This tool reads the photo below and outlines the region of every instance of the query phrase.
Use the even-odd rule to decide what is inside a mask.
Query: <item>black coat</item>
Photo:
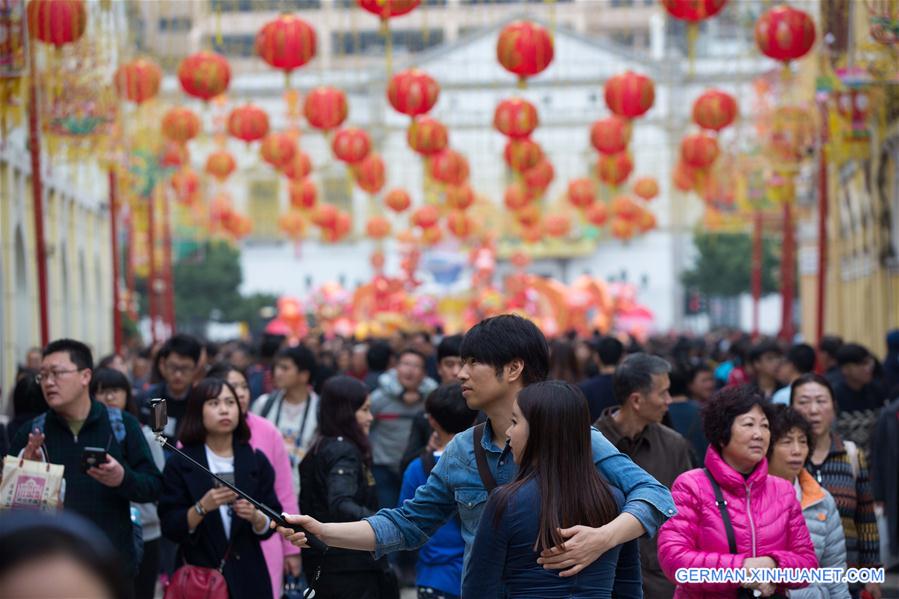
[[[227,549],[228,543],[218,508],[205,516],[192,535],[188,530],[187,512],[213,487],[214,479],[176,453],[167,462],[163,475],[163,489],[158,508],[163,536],[179,545],[177,565],[187,564],[217,569]],[[223,571],[231,599],[272,598],[270,578],[259,541],[269,537],[274,533],[268,529],[264,535],[255,534],[250,523],[234,514],[231,526],[232,549]],[[253,449],[250,444],[234,443],[235,486],[280,514],[282,509],[274,489],[274,470],[262,452]],[[184,447],[184,452],[201,464],[208,467],[203,444]]]
[[[359,450],[354,443],[342,437],[323,437],[316,442],[300,464],[301,488],[300,504],[304,514],[309,515],[322,522],[353,522],[372,515],[377,511],[378,503],[375,481]],[[369,552],[341,549],[331,547],[324,556],[312,549],[303,549],[303,564],[307,571],[321,563],[324,572],[359,570],[381,570],[387,567],[386,559],[374,560]]]

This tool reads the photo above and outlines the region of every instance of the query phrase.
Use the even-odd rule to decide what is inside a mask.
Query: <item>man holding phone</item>
[[[68,338],[51,342],[44,350],[40,371],[37,378],[50,409],[22,427],[12,442],[10,453],[32,460],[44,460],[65,466],[64,509],[73,511],[89,519],[103,531],[123,557],[130,577],[135,575],[138,567],[130,515],[130,502],[144,503],[156,501],[161,493],[162,477],[155,465],[137,419],[126,412],[110,409],[90,397],[89,390],[93,365],[91,351],[82,343]]]

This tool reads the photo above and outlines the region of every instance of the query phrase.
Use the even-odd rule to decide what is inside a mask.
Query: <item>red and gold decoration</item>
[[[408,193],[402,189],[391,189],[386,195],[384,199],[385,205],[391,210],[399,214],[403,212],[409,208],[411,204],[411,199]]]
[[[348,116],[348,106],[345,93],[341,90],[331,87],[319,87],[310,91],[306,98],[304,106],[304,115],[311,126],[324,132],[330,131],[340,126]]]
[[[816,36],[814,22],[809,14],[801,10],[783,5],[771,8],[761,15],[755,26],[755,38],[757,45],[762,53],[769,57],[784,63],[801,58],[808,53],[814,44]]]
[[[500,132],[508,137],[515,139],[520,139],[529,137],[539,124],[539,119],[536,107],[530,102],[521,98],[504,99],[497,105],[494,115],[494,127]]]
[[[286,237],[295,241],[302,239],[306,229],[306,221],[303,215],[297,211],[291,210],[279,216],[278,221],[278,229],[284,233]]]
[[[84,33],[87,26],[87,12],[84,0],[29,0],[27,7],[28,30],[31,36],[35,39],[58,48],[62,46],[79,40]]]
[[[602,202],[595,202],[586,209],[584,213],[584,217],[588,222],[597,227],[601,227],[606,224],[608,217],[608,209],[606,204]]]
[[[721,11],[728,0],[662,0],[663,6],[671,16],[679,20],[686,21],[688,25],[687,37],[688,41],[688,53],[690,60],[691,73],[695,52],[695,43],[698,36],[698,23],[712,17]]]
[[[549,237],[560,238],[567,236],[571,229],[571,218],[566,214],[554,214],[547,216],[544,222],[544,229]]]
[[[590,141],[594,148],[601,154],[616,154],[622,152],[627,149],[631,136],[631,127],[630,122],[623,118],[614,115],[599,120],[593,123],[590,133]]]
[[[290,161],[285,164],[282,169],[282,173],[291,181],[301,181],[312,172],[312,164],[308,155],[299,148]]]
[[[448,135],[446,126],[436,119],[425,115],[421,115],[414,118],[407,131],[407,143],[416,152],[425,157],[440,153],[448,147]]]
[[[468,161],[463,155],[451,148],[430,157],[428,161],[428,172],[433,179],[447,185],[461,185],[468,181],[469,174],[469,166]]]
[[[568,187],[567,194],[567,198],[570,204],[579,209],[587,209],[595,202],[597,195],[597,191],[596,186],[592,180],[588,178],[582,178],[570,181]]]
[[[189,204],[196,198],[200,188],[200,180],[198,175],[191,168],[184,168],[174,173],[171,178],[170,184],[174,191],[178,201],[183,204]]]
[[[692,169],[703,170],[711,166],[717,158],[719,153],[719,147],[716,139],[704,133],[696,133],[685,137],[682,141],[681,146],[681,160]]]
[[[504,155],[504,159],[507,165],[514,171],[519,173],[523,173],[538,165],[544,156],[543,151],[538,143],[528,138],[523,139],[510,139],[505,146]]]
[[[260,154],[265,161],[278,170],[282,170],[286,165],[292,161],[298,150],[297,144],[294,138],[290,135],[286,133],[271,133],[264,138],[260,147]]]
[[[657,197],[659,193],[659,185],[655,178],[649,177],[641,177],[634,182],[633,190],[635,195],[646,201],[650,201]]]
[[[508,24],[499,34],[496,51],[499,63],[508,71],[516,75],[519,79],[519,85],[523,86],[528,77],[532,77],[542,72],[552,62],[554,55],[554,49],[551,35],[545,28],[535,23],[527,21],[518,21]]]
[[[380,240],[388,237],[391,233],[391,225],[388,219],[382,216],[374,216],[369,218],[366,224],[366,233],[369,238],[376,240]]]
[[[732,95],[716,89],[712,89],[703,93],[694,103],[692,111],[693,121],[702,128],[718,132],[732,124],[738,115],[738,108],[736,100]]]
[[[514,212],[520,210],[528,205],[533,201],[534,197],[524,186],[519,183],[513,183],[506,188],[504,195],[504,203],[507,208]]]
[[[289,14],[283,14],[263,26],[257,35],[256,42],[256,51],[263,60],[271,66],[285,72],[285,76],[289,76],[292,71],[307,64],[316,54],[316,36],[315,31],[311,25],[299,17]]]
[[[434,227],[438,224],[440,217],[440,213],[437,207],[433,205],[425,205],[416,209],[410,216],[410,223],[413,225],[422,229],[429,229]]]
[[[475,222],[469,215],[462,211],[454,210],[447,215],[446,220],[447,228],[453,236],[459,239],[466,239],[471,236],[475,229]]]
[[[466,210],[475,203],[475,195],[474,191],[470,185],[466,184],[459,186],[447,186],[445,190],[445,202],[447,207],[454,210]]]
[[[544,156],[536,165],[522,173],[522,179],[526,187],[532,192],[538,195],[544,194],[554,178],[555,173],[552,163]]]
[[[198,116],[192,110],[182,107],[175,107],[167,111],[163,117],[161,128],[164,137],[173,142],[184,144],[196,137],[199,133],[201,129],[201,122]]]
[[[674,185],[679,191],[688,192],[696,185],[696,175],[694,169],[689,166],[682,161],[681,159],[675,166],[672,173],[672,181]]]
[[[220,182],[225,181],[236,169],[236,162],[231,153],[225,150],[218,150],[213,152],[208,156],[205,167],[206,172]]]
[[[117,93],[123,99],[139,105],[157,96],[163,74],[161,68],[152,60],[140,58],[119,66],[115,74],[114,81]]]
[[[227,59],[217,53],[206,51],[200,51],[185,58],[179,66],[178,77],[184,92],[191,96],[207,101],[220,95],[226,91],[229,85],[231,76],[231,69]]]
[[[310,179],[306,178],[299,182],[291,182],[289,189],[289,197],[291,206],[296,209],[303,210],[311,210],[316,207],[318,198],[318,192],[315,183]]]
[[[413,117],[428,113],[437,102],[440,90],[438,83],[426,73],[417,69],[410,69],[395,74],[391,79],[387,88],[387,97],[392,107],[400,113]]]
[[[247,143],[257,141],[263,138],[268,134],[269,128],[269,121],[268,116],[264,110],[252,104],[246,104],[232,110],[228,117],[227,124],[227,129],[230,135]]]
[[[615,114],[626,119],[632,119],[642,116],[653,106],[655,97],[654,83],[650,78],[632,71],[626,71],[625,73],[617,75],[608,80],[605,85],[604,95],[607,106]]]
[[[627,151],[612,155],[601,155],[597,163],[597,177],[604,183],[611,186],[616,187],[620,185],[627,180],[633,170],[633,162]]]
[[[367,132],[361,129],[353,127],[349,127],[338,130],[335,134],[332,141],[332,150],[336,158],[341,161],[351,165],[360,162],[368,156],[371,150],[371,139]]]
[[[370,152],[366,158],[352,166],[352,171],[355,177],[356,182],[359,187],[370,194],[375,194],[379,193],[385,184],[386,172],[386,167],[380,155],[374,152]]]

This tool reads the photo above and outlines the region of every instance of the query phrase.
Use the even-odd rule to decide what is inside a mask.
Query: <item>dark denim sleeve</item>
[[[468,569],[463,579],[462,598],[492,598],[504,596],[504,589],[502,581],[508,545],[508,535],[515,523],[510,521],[515,514],[508,508],[500,522],[494,527],[497,494],[494,493],[488,501],[480,521],[472,549]]]
[[[635,539],[622,545],[619,554],[613,590],[613,596],[617,599],[643,599],[643,594],[641,568],[639,553],[639,540]]]

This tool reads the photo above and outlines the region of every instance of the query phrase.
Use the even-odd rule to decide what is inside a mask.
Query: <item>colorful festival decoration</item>
[[[504,151],[504,159],[507,165],[514,171],[520,173],[524,173],[534,167],[543,159],[544,155],[542,148],[538,143],[528,138],[522,139],[510,139],[506,144]]]
[[[814,23],[810,15],[803,11],[789,6],[782,5],[771,8],[761,15],[755,26],[755,40],[761,52],[771,58],[786,63],[800,58],[807,54],[814,44],[816,36]]]
[[[408,145],[416,152],[425,157],[440,153],[448,147],[448,135],[446,126],[439,121],[426,115],[422,115],[414,118],[408,129],[407,136]]]
[[[386,168],[382,158],[379,154],[372,152],[364,159],[353,165],[352,170],[359,187],[370,194],[375,194],[379,193],[385,184],[386,172]]]
[[[408,193],[402,189],[391,189],[386,195],[384,199],[385,205],[391,210],[399,214],[403,212],[409,208],[411,204],[411,199]]]
[[[537,195],[544,194],[554,178],[555,172],[552,163],[544,156],[536,165],[522,173],[522,179],[528,190]]]
[[[521,139],[529,137],[539,124],[539,117],[536,107],[530,102],[521,98],[512,98],[501,101],[497,106],[494,113],[494,127],[503,134],[514,139]]]
[[[226,91],[229,85],[231,76],[231,69],[227,59],[217,53],[206,51],[200,51],[185,58],[181,63],[178,70],[178,77],[183,90],[189,95],[207,101],[218,96]]]
[[[292,161],[298,150],[297,144],[295,140],[290,134],[284,133],[271,133],[264,138],[260,147],[260,153],[263,159],[277,170],[282,170],[288,163]]]
[[[282,173],[291,181],[300,181],[307,177],[312,171],[312,165],[311,160],[308,155],[302,149],[297,149],[293,157],[285,163],[282,169]]]
[[[688,166],[697,170],[702,170],[711,166],[717,158],[719,153],[718,143],[716,139],[704,133],[696,133],[685,137],[682,141],[681,146],[681,160]]]
[[[394,74],[387,87],[387,97],[392,107],[397,111],[408,116],[413,117],[428,113],[436,103],[439,97],[440,87],[436,81],[423,71],[416,69],[411,69]]]
[[[348,106],[345,93],[341,90],[331,87],[319,87],[310,91],[306,98],[304,106],[304,115],[311,126],[324,132],[328,132],[340,126],[348,116]]]
[[[649,177],[641,177],[634,182],[633,190],[635,195],[646,201],[649,201],[657,197],[659,193],[659,185],[655,178]]]
[[[205,171],[220,182],[225,181],[236,169],[236,162],[231,153],[225,150],[218,150],[213,152],[208,156],[205,167]]]
[[[199,133],[201,129],[201,122],[198,116],[192,110],[182,107],[175,107],[167,111],[163,117],[161,128],[164,137],[174,142],[184,144],[196,137]]]
[[[469,174],[469,166],[468,161],[463,155],[451,148],[430,157],[428,161],[428,172],[433,179],[439,182],[449,185],[462,185],[468,180]]]
[[[605,85],[604,95],[607,106],[615,114],[626,119],[633,119],[643,115],[654,105],[655,93],[653,81],[645,76],[629,70],[624,73],[617,75],[608,80]]]
[[[693,121],[702,128],[718,132],[733,123],[738,113],[738,109],[736,99],[728,93],[716,89],[712,89],[703,93],[694,103],[692,111]]]
[[[303,210],[310,210],[316,208],[318,197],[318,192],[315,183],[310,179],[306,178],[299,182],[291,182],[289,188],[289,197],[291,206],[296,209]]]
[[[83,35],[87,25],[87,12],[84,0],[30,0],[27,7],[28,29],[31,36],[35,39],[58,48],[62,46],[79,40]]]
[[[631,136],[631,127],[630,122],[625,119],[618,116],[613,115],[594,122],[591,128],[590,135],[590,141],[594,148],[601,154],[616,154],[622,152],[627,149]]]
[[[139,105],[148,100],[153,98],[158,94],[163,71],[156,63],[149,59],[141,58],[124,64],[117,69],[114,78],[116,90],[121,98]]]
[[[252,104],[246,104],[232,110],[227,119],[227,129],[230,135],[247,143],[248,144],[252,142],[260,140],[268,134],[269,128],[269,121],[268,116],[264,110]]]
[[[289,76],[292,71],[307,64],[316,54],[316,33],[311,25],[299,17],[289,14],[282,14],[277,18],[265,24],[256,37],[256,51],[263,60],[271,66],[285,72],[285,76]]]
[[[597,163],[597,177],[604,183],[613,187],[622,184],[630,175],[633,169],[633,162],[627,151],[612,155],[601,155]]]
[[[581,209],[589,208],[594,202],[597,196],[597,191],[596,186],[592,180],[588,178],[583,178],[570,181],[568,187],[567,194],[567,198],[570,204],[575,207]]]
[[[520,86],[524,86],[526,79],[542,72],[553,61],[554,53],[552,37],[546,29],[536,23],[525,21],[516,21],[503,28],[498,37],[496,52],[499,63],[508,71],[518,76]]]
[[[332,142],[332,150],[336,158],[341,161],[351,165],[360,162],[368,156],[371,150],[371,140],[367,132],[359,128],[352,127],[348,127],[339,130],[335,133]]]

